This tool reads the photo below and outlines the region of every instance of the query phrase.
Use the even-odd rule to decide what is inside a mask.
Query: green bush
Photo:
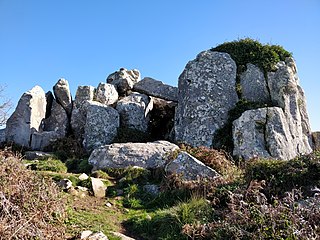
[[[278,45],[264,45],[257,41],[249,38],[246,38],[235,41],[230,42],[226,42],[211,49],[213,51],[225,52],[229,54],[236,63],[240,73],[246,70],[246,64],[251,63],[256,65],[260,67],[264,72],[268,72],[273,71],[276,64],[280,61],[285,61],[286,58],[293,55],[287,51],[282,47]]]
[[[254,180],[259,180],[257,181],[265,180],[267,185],[266,190],[268,195],[282,195],[285,191],[289,191],[294,188],[302,187],[304,189],[309,186],[317,186],[320,182],[320,157],[313,153],[312,154],[301,156],[292,160],[287,161],[283,160],[278,160],[262,159],[254,160],[248,163],[245,170],[245,177],[248,183]]]

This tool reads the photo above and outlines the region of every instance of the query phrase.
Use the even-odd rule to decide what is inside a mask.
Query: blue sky
[[[160,1],[140,0],[97,0],[93,1],[77,0],[0,0],[0,85],[6,86],[5,92],[15,106],[22,93],[39,84],[45,91],[52,90],[52,87],[60,77],[66,78],[69,82],[73,96],[78,85],[88,85],[97,86],[99,82],[105,81],[107,76],[121,67],[139,69],[143,77],[148,76],[172,85],[177,85],[178,78],[188,61],[194,59],[198,53],[224,42],[249,37],[267,43],[281,45],[293,54],[296,60],[301,84],[306,94],[310,120],[313,131],[320,130],[320,75],[320,0],[271,0],[267,1],[251,0],[191,0],[164,0]]]

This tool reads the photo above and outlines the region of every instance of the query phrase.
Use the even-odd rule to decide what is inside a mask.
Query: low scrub
[[[0,153],[0,197],[1,201],[0,212],[0,233],[1,239],[65,239],[63,222],[64,214],[64,202],[57,187],[51,179],[44,178],[43,176],[36,173],[25,168],[19,159],[12,157],[3,157]]]

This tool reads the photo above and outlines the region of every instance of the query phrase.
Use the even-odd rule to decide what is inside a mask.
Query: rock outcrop
[[[260,68],[250,63],[248,64],[247,65],[247,70],[240,75],[240,81],[242,96],[243,99],[253,102],[267,103],[270,102],[270,94],[268,88],[267,82],[263,73]]]
[[[95,100],[103,104],[107,105],[111,105],[117,102],[118,100],[118,93],[114,85],[106,83],[100,83],[97,88],[95,95]]]
[[[134,91],[142,93],[151,96],[163,99],[169,101],[173,101],[177,102],[178,100],[178,88],[163,83],[163,82],[153,79],[149,77],[145,77],[140,81],[135,84],[134,83],[133,89]]]
[[[46,107],[46,99],[44,90],[40,86],[36,86],[30,90],[24,93],[20,99],[16,108],[14,112],[10,117],[7,122],[6,127],[6,141],[13,142],[22,146],[30,147],[31,143],[31,134],[38,131],[42,131],[43,125],[43,120],[45,119]]]
[[[291,159],[301,154],[309,154],[312,150],[312,146],[311,131],[308,116],[306,110],[306,102],[303,91],[299,85],[295,64],[293,58],[287,58],[286,62],[279,62],[276,66],[275,72],[268,72],[266,82],[257,69],[250,65],[248,67],[249,73],[244,74],[242,87],[248,85],[244,95],[251,101],[259,102],[267,104],[271,102],[275,107],[263,108],[244,112],[240,118],[233,123],[233,134],[234,148],[233,155],[246,159],[257,157],[283,159]],[[256,75],[257,83],[253,84],[254,75]],[[265,81],[269,90],[266,91]],[[249,85],[251,85],[251,91]]]
[[[113,108],[109,106],[96,102],[92,101],[88,101],[86,116],[86,122],[84,130],[84,139],[83,144],[85,148],[89,151],[101,146],[112,143],[113,139],[117,136],[117,130],[120,124],[119,113]]]
[[[216,178],[220,176],[217,172],[204,164],[189,154],[185,152],[180,152],[177,157],[177,158],[172,161],[168,164],[166,165],[165,170],[167,174],[175,174],[180,175],[182,180],[189,181],[206,178],[207,179],[212,179]]]
[[[121,127],[129,128],[145,132],[148,130],[149,118],[150,117],[149,113],[153,107],[153,103],[151,98],[146,95],[134,92],[128,96],[123,98],[118,101],[116,108],[120,115],[121,121]]]
[[[50,110],[50,116],[44,120],[44,131],[52,131],[57,132],[60,138],[65,137],[68,131],[69,127],[69,122],[67,114],[63,107],[54,99],[53,98],[51,106],[52,104],[52,106]]]
[[[84,130],[86,122],[87,113],[87,109],[89,104],[88,101],[93,101],[94,97],[95,88],[91,86],[79,86],[76,93],[75,100],[73,103],[73,108],[70,123],[72,131],[78,142],[82,142],[83,140]]]
[[[95,170],[109,168],[125,168],[130,166],[134,166],[149,169],[153,169],[161,167],[164,167],[169,156],[174,151],[179,149],[179,147],[169,142],[163,141],[155,141],[157,142],[141,143],[125,143],[121,144],[117,143],[100,147],[94,150],[91,154],[88,161],[93,167],[93,171]]]
[[[55,97],[57,101],[65,110],[68,116],[71,116],[72,108],[72,99],[71,95],[68,81],[62,78],[58,80],[58,82],[54,85],[53,89]]]
[[[211,147],[213,138],[217,130],[223,127],[227,122],[229,110],[234,108],[238,100],[236,89],[236,63],[231,58],[229,54],[209,51],[204,51],[198,55],[196,59],[188,63],[179,78],[178,89],[179,87],[178,105],[175,117],[175,124],[174,128],[175,140],[179,142],[183,142],[195,146],[204,146]]]
[[[115,72],[111,74],[107,77],[107,82],[116,86],[117,90],[121,96],[123,96],[127,95],[134,85],[136,83],[141,79],[139,71],[135,69],[131,70],[128,70],[124,68],[119,69],[121,70]]]

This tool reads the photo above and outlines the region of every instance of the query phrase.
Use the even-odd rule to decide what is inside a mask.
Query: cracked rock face
[[[228,117],[228,111],[235,107],[238,100],[236,89],[236,64],[231,58],[229,54],[209,51],[204,51],[198,55],[196,59],[188,63],[179,78],[178,89],[179,87],[178,105],[175,116],[175,124],[174,128],[175,140],[178,142],[183,142],[195,146],[204,146],[211,147],[213,138],[216,132],[226,124]]]
[[[279,159],[291,159],[302,153],[291,144],[293,140],[290,132],[286,118],[282,109],[278,107],[271,107],[269,108],[262,108],[245,111],[238,119],[233,122],[233,130],[234,150],[232,154],[245,160],[258,157],[268,159],[272,158]]]
[[[268,72],[266,81],[268,86],[270,99],[275,107],[261,108],[244,112],[240,118],[233,122],[233,135],[234,149],[233,154],[238,157],[248,159],[256,157],[282,159],[287,160],[292,159],[301,154],[309,154],[312,150],[312,146],[311,131],[308,116],[306,109],[306,102],[304,93],[299,84],[295,63],[292,58],[287,58],[285,62],[279,62],[276,66],[276,72]],[[259,101],[259,94],[251,100]],[[257,87],[252,87],[252,91],[257,91]],[[246,96],[250,95],[250,88],[248,88],[249,92]],[[254,80],[254,77],[249,78]],[[252,93],[252,96],[256,93]]]
[[[86,122],[84,130],[84,137],[83,144],[85,148],[89,151],[106,144],[110,144],[117,135],[117,130],[120,124],[120,120],[118,112],[113,108],[94,101],[87,101]]]
[[[24,93],[20,99],[16,108],[14,112],[10,117],[7,122],[6,127],[6,141],[13,142],[22,146],[30,147],[31,141],[30,143],[32,133],[39,131],[42,131],[42,122],[45,117],[46,109],[46,99],[44,90],[40,86],[36,86],[30,90]]]
[[[53,88],[54,94],[58,103],[64,108],[68,116],[71,116],[72,108],[72,99],[71,95],[68,81],[62,78],[58,80],[58,81],[54,86]]]

